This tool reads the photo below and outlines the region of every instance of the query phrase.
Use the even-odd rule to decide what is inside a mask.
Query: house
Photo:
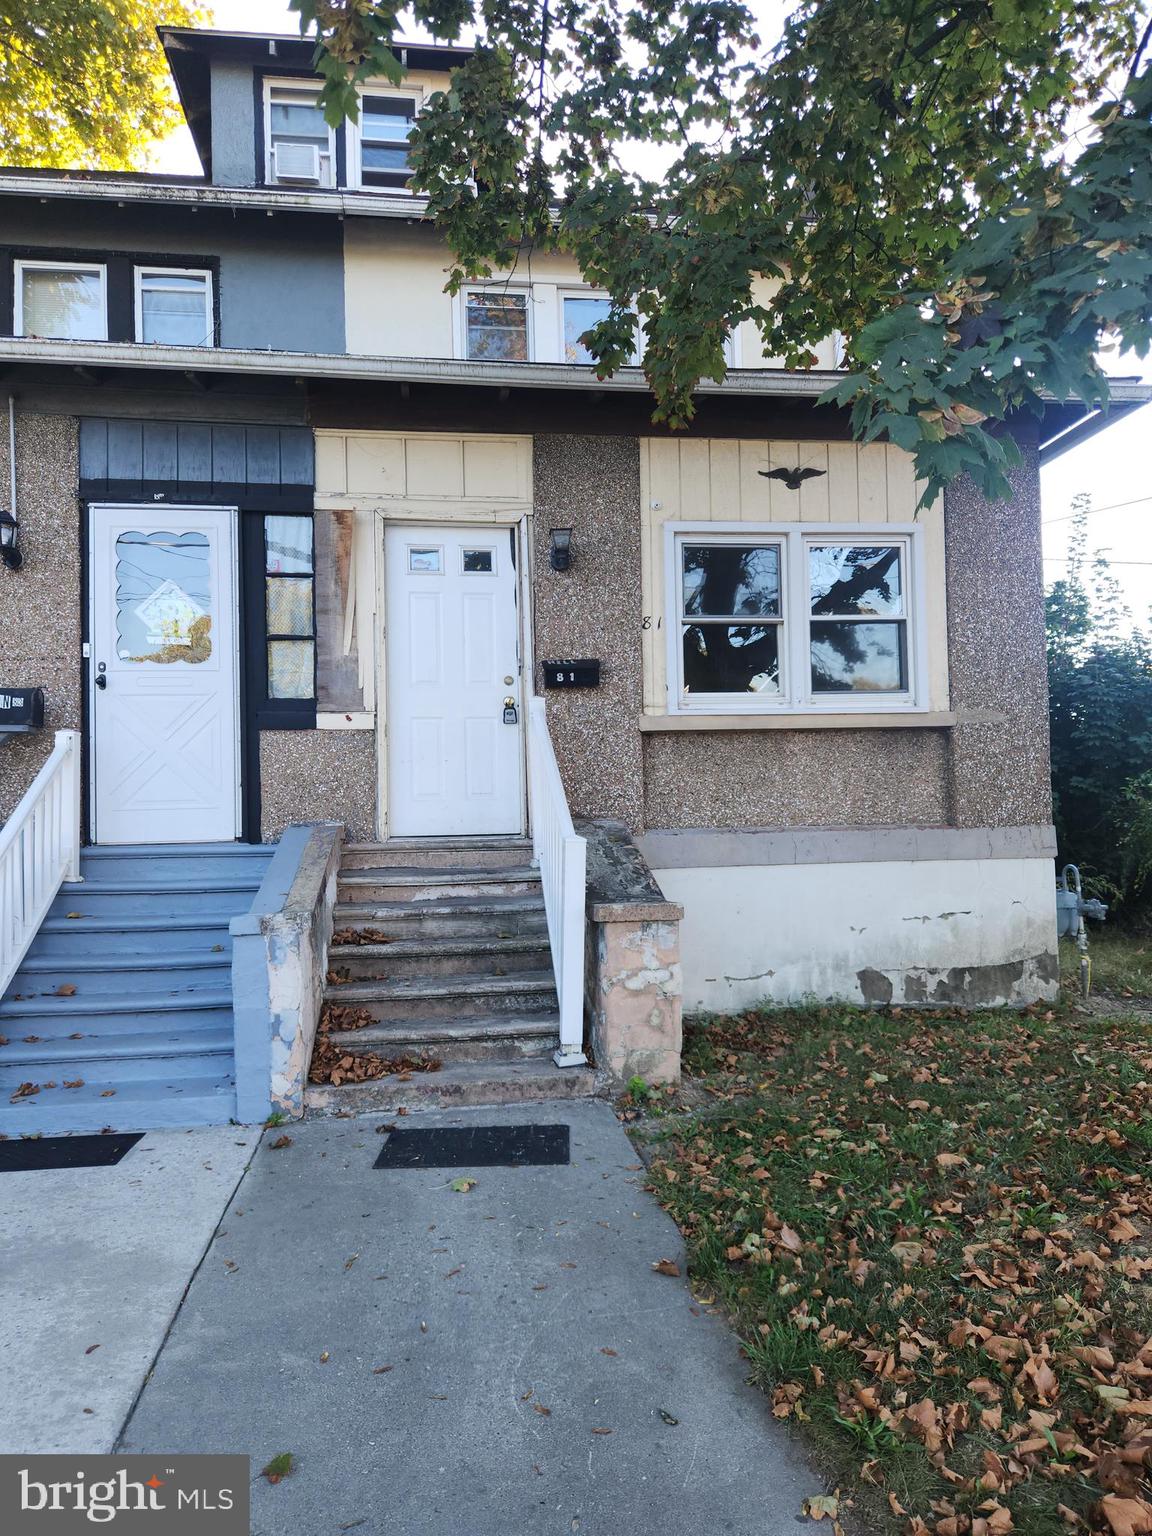
[[[493,280],[445,294],[446,250],[405,181],[408,126],[465,50],[420,44],[399,48],[405,83],[364,86],[359,123],[332,130],[319,113],[310,46],[299,39],[171,28],[161,34],[204,176],[0,171],[0,458],[22,564],[0,570],[0,690],[43,689],[44,727],[8,735],[0,760],[0,833],[9,991],[0,1011],[21,1050],[0,1058],[13,1098],[3,1130],[69,1102],[44,1124],[100,1127],[111,1112],[101,1082],[148,1115],[227,1117],[277,1104],[298,1112],[327,969],[372,1022],[358,1049],[435,1049],[464,1073],[504,1063],[513,1093],[585,1082],[584,1002],[600,1068],[675,1076],[681,1012],[816,997],[854,1003],[1020,1004],[1055,995],[1056,964],[1037,469],[1043,444],[1086,432],[1080,406],[1053,401],[1043,423],[1018,426],[1024,456],[1012,502],[989,504],[962,482],[923,512],[910,458],[891,444],[856,445],[842,410],[816,404],[839,357],[832,337],[810,374],[776,367],[747,323],[731,337],[728,377],[702,385],[689,431],[655,427],[641,369],[598,381],[580,339],[606,303],[560,255],[523,255]],[[78,797],[81,856],[60,833]],[[1121,384],[1113,415],[1145,398]]]

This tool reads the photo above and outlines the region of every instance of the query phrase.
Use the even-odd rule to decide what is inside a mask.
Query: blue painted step
[[[82,883],[63,886],[0,1006],[0,1131],[5,1136],[228,1123],[235,1113],[230,917],[248,910],[273,853],[271,847],[167,845],[85,850],[81,859]],[[26,1083],[38,1091],[20,1094]]]

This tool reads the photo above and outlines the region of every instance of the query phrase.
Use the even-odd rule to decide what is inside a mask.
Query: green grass
[[[1106,997],[1152,999],[1152,935],[1145,927],[1119,928],[1089,924],[1088,936],[1092,973],[1092,991]],[[1079,996],[1079,954],[1073,940],[1061,939],[1060,944],[1060,963],[1062,983],[1070,996]]]
[[[1092,1480],[1097,1459],[1152,1419],[1113,1413],[1111,1403],[1148,1398],[1152,1213],[1152,1037],[1147,1019],[1088,1016],[1065,1009],[949,1015],[824,1008],[687,1021],[684,1060],[690,1094],[708,1107],[674,1124],[649,1122],[637,1134],[650,1145],[652,1187],[686,1235],[695,1291],[727,1312],[741,1336],[751,1378],[771,1396],[775,1416],[799,1424],[829,1480],[851,1489],[870,1533],[903,1530],[908,1520],[893,1515],[888,1496],[934,1531],[943,1503],[970,1520],[990,1497],[1030,1536],[1067,1531],[1060,1504],[1099,1529],[1098,1502],[1111,1487]]]

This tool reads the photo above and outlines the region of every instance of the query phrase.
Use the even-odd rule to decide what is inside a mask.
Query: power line
[[[1042,520],[1042,526],[1047,526],[1064,521],[1071,520],[1082,515],[1093,515],[1097,513],[1110,511],[1145,502],[1152,501],[1152,496],[1143,496],[1134,499],[1101,507],[1091,506],[1083,512],[1073,512],[1056,517]]]
[[[1146,561],[1132,561],[1108,559],[1106,563],[1110,567],[1115,566],[1138,567],[1152,567],[1152,560]],[[1043,557],[1044,563],[1060,563],[1065,564],[1069,563],[1071,557]]]

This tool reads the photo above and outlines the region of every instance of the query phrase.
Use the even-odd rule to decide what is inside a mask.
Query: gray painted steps
[[[510,1062],[456,1062],[435,1073],[414,1073],[408,1081],[386,1078],[334,1088],[329,1085],[309,1084],[305,1096],[306,1109],[313,1114],[351,1114],[473,1105],[521,1103],[587,1097],[597,1093],[597,1074],[587,1067],[556,1068],[549,1054]]]
[[[271,847],[164,845],[89,849],[81,852],[82,883],[63,886],[0,1006],[0,1098],[0,1130],[5,1134],[59,1134],[227,1123],[235,1114],[230,917],[249,909],[273,853]],[[15,1099],[23,1083],[33,1083],[41,1091]],[[63,984],[76,989],[69,997],[57,994]],[[64,1090],[63,1082],[81,1082],[82,1087]]]
[[[95,1133],[104,1130],[131,1131],[170,1127],[223,1124],[230,1118],[222,1109],[234,1100],[234,1080],[230,1071],[214,1071],[211,1062],[205,1062],[203,1075],[180,1078],[163,1072],[142,1081],[120,1083],[111,1097],[104,1097],[105,1085],[89,1078],[83,1070],[67,1076],[85,1078],[83,1088],[66,1090],[59,1086],[9,1104],[7,1093],[0,1102],[0,1132],[8,1136],[71,1133]],[[62,1082],[63,1072],[51,1074]]]
[[[557,1045],[559,1020],[555,1012],[534,1014],[511,1014],[435,1020],[404,1018],[380,1022],[358,1030],[333,1032],[329,1037],[337,1048],[351,1055],[372,1054],[388,1057],[429,1056],[447,1063],[516,1061],[526,1057],[543,1057]]]
[[[410,976],[444,976],[485,970],[494,975],[503,975],[513,971],[546,969],[551,963],[547,933],[512,937],[467,936],[446,938],[399,939],[389,943],[335,945],[329,948],[328,964],[330,970],[357,979],[391,979]]]

